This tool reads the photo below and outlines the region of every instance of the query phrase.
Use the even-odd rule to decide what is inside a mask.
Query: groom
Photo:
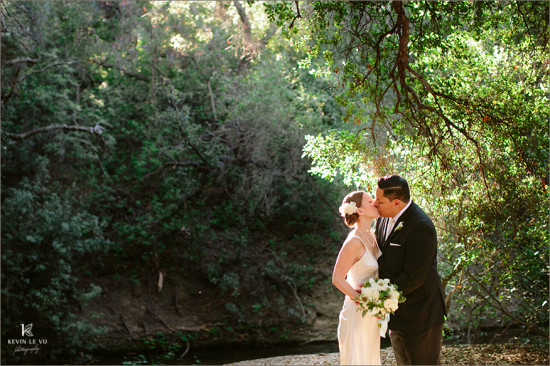
[[[405,296],[406,300],[391,317],[389,323],[390,337],[396,360],[398,365],[435,365],[439,364],[444,318],[446,314],[440,278],[437,271],[437,236],[435,228],[431,220],[411,199],[407,181],[399,175],[389,175],[378,180],[375,205],[381,216],[376,225],[376,235],[382,254],[379,260],[379,278],[389,278]]]

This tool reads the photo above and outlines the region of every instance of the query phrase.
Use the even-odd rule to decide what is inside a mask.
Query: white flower
[[[340,207],[339,210],[342,217],[345,217],[346,215],[350,215],[357,212],[357,208],[356,203],[352,201],[352,202],[347,203],[343,203]]]
[[[374,316],[378,315],[381,311],[381,309],[377,307],[373,307],[369,312],[370,314]]]
[[[362,295],[369,299],[376,301],[379,299],[379,293],[375,288],[371,287],[364,287],[362,290]]]
[[[399,222],[398,226],[393,230],[396,231],[397,231],[403,228],[403,226],[404,222]]]
[[[398,301],[392,299],[388,299],[384,301],[384,308],[388,310],[389,311],[393,311],[397,310],[398,306]]]
[[[399,302],[405,301],[405,299],[398,290],[396,285],[390,283],[388,279],[376,279],[370,278],[364,285],[358,297],[359,301],[357,311],[363,311],[363,317],[367,314],[376,317],[384,316],[395,312],[398,308]]]

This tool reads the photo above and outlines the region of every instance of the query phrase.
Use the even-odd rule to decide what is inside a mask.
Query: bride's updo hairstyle
[[[347,206],[346,204],[354,203],[357,208],[361,207],[364,191],[354,191],[345,196],[340,207],[340,212],[344,219],[345,224],[350,227],[353,227],[356,222],[357,222],[359,218],[359,214],[355,212],[350,214],[343,212],[343,207]]]

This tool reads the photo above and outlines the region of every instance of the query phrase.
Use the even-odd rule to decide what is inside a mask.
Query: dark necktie
[[[390,219],[389,218],[385,218],[384,220],[382,233],[381,238],[382,236],[382,242],[385,242],[386,238],[386,232],[388,224]]]

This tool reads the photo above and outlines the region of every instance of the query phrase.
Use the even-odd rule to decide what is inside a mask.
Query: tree
[[[227,337],[263,331],[284,333],[285,327],[311,317],[301,292],[309,291],[315,276],[313,265],[327,256],[309,256],[309,251],[331,252],[338,218],[331,210],[303,210],[304,204],[331,205],[341,193],[336,186],[308,177],[309,161],[301,158],[304,135],[338,123],[339,106],[325,102],[324,83],[293,66],[298,53],[272,36],[274,31],[260,4],[237,2],[15,2],[3,1],[2,40],[2,126],[2,284],[2,309],[11,315],[2,319],[3,337],[19,330],[12,325],[33,321],[58,329],[49,342],[66,343],[75,350],[70,355],[62,343],[56,348],[59,360],[65,355],[80,363],[90,361],[78,354],[88,350],[88,328],[78,321],[86,311],[86,301],[120,300],[120,292],[107,289],[131,286],[148,295],[148,304],[159,300],[149,293],[149,283],[157,283],[160,297],[173,295],[167,303],[177,303],[165,311],[181,313],[177,293],[167,294],[167,289],[199,283],[214,294],[213,303],[227,303],[214,314],[236,325]],[[109,322],[107,311],[87,320],[114,328],[130,323],[121,316]],[[155,308],[147,306],[147,313],[165,333],[175,330],[156,318]],[[18,272],[28,286],[19,288],[14,280]],[[5,362],[18,361],[5,351]],[[55,357],[42,354],[42,361]],[[101,290],[103,298],[93,299]],[[135,326],[150,329],[136,321]],[[28,295],[33,304],[25,304]]]
[[[549,178],[548,165],[548,4],[541,2],[455,2],[451,1],[387,2],[312,2],[267,4],[267,13],[282,26],[286,35],[298,46],[308,49],[308,56],[300,63],[321,76],[331,72],[339,78],[334,97],[348,110],[344,120],[356,122],[353,127],[308,138],[304,152],[314,160],[313,172],[331,180],[341,173],[346,180],[371,189],[376,176],[397,171],[410,179],[416,199],[430,210],[439,227],[442,266],[449,304],[453,293],[461,294],[457,307],[478,308],[482,320],[487,307],[541,335],[548,318],[547,303],[548,214],[539,204],[546,201]]]

